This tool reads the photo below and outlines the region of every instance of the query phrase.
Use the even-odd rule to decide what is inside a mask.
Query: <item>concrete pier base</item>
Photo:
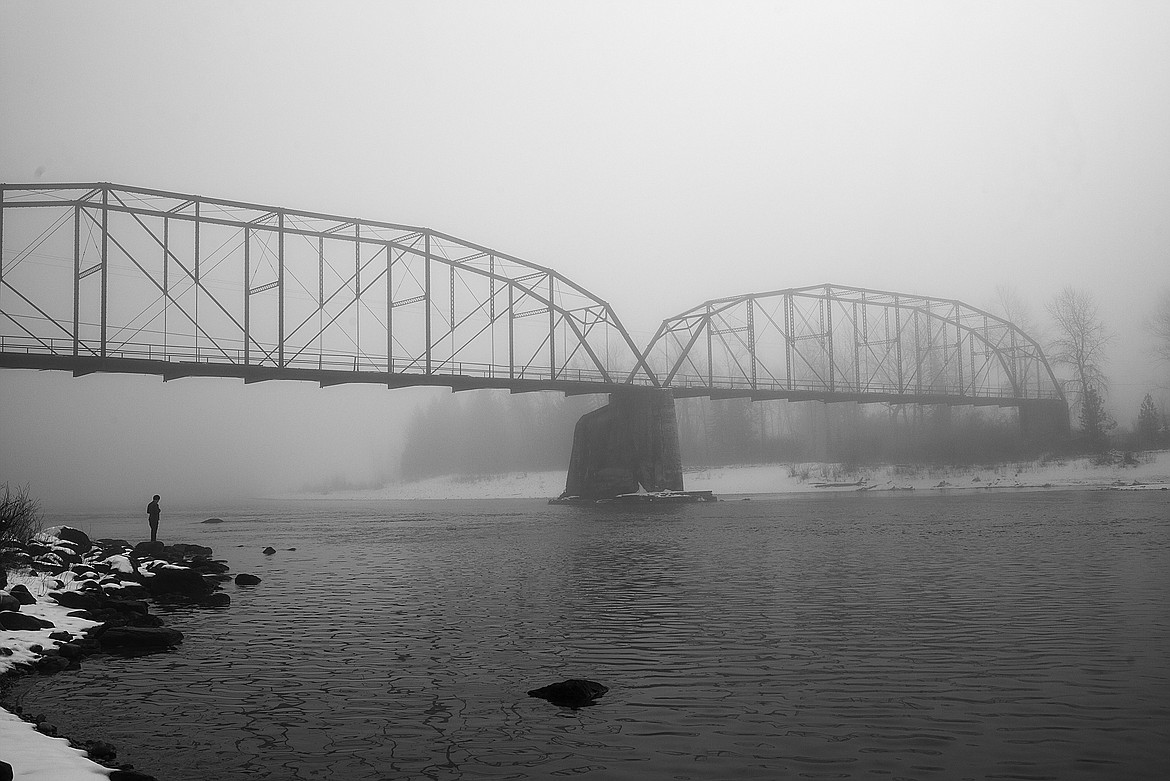
[[[603,499],[638,491],[640,487],[651,492],[684,490],[674,397],[670,390],[634,388],[612,395],[607,405],[583,416],[575,427],[573,446],[564,496],[580,497],[584,499]]]

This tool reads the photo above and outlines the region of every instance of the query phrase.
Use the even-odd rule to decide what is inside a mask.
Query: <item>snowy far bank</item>
[[[849,490],[923,490],[1080,488],[1125,488],[1129,490],[1170,487],[1170,450],[1138,454],[1130,465],[1119,456],[1102,465],[1087,457],[964,467],[952,466],[889,465],[849,468],[839,464],[782,464],[742,465],[684,470],[684,479],[687,490],[709,490],[720,496]],[[378,489],[337,491],[326,494],[299,494],[295,497],[327,497],[332,499],[393,500],[543,498],[558,497],[564,489],[566,472],[562,469],[536,472],[522,472],[472,477],[448,476],[390,484]]]

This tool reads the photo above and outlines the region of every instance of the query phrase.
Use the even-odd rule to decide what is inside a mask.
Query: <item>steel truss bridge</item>
[[[248,382],[278,379],[312,380],[323,385],[362,382],[397,387],[422,385],[605,394],[642,388],[670,388],[674,395],[768,399],[1027,406],[1030,402],[1065,401],[1060,385],[1037,343],[1011,323],[957,301],[831,285],[773,291],[713,300],[663,321],[650,345],[638,346],[608,303],[554,270],[430,229],[104,183],[0,186],[0,367],[153,374],[168,379],[196,376],[236,377]]]

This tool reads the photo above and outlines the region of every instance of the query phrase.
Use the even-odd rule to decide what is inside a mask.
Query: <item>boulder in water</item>
[[[265,555],[273,555],[277,552],[273,547],[269,546],[264,548],[262,552]]]
[[[260,577],[247,573],[239,573],[235,578],[235,584],[243,586],[256,585],[262,582]]]
[[[527,692],[528,696],[545,699],[555,705],[574,709],[594,705],[596,699],[602,696],[608,691],[608,687],[593,681],[582,679],[569,679],[564,681],[552,684],[536,689]]]

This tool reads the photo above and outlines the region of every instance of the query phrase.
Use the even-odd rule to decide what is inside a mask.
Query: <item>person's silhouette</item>
[[[160,496],[155,494],[152,501],[147,507],[147,511],[151,534],[151,542],[157,541],[157,534],[161,512],[159,504]]]

